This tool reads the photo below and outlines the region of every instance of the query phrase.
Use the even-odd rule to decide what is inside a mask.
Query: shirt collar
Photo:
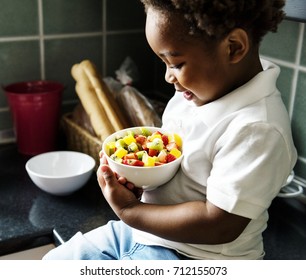
[[[212,102],[202,106],[198,107],[195,106],[195,111],[202,120],[207,126],[211,126],[227,115],[238,110],[243,108],[264,98],[268,96],[276,90],[276,81],[279,74],[280,70],[278,66],[270,62],[265,60],[261,60],[263,71],[259,73],[247,83],[222,97]]]

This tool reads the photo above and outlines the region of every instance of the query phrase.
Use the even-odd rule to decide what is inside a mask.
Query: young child
[[[99,184],[106,199],[120,219],[85,234],[78,233],[70,241],[47,254],[45,259],[228,259],[263,259],[264,253],[262,233],[267,226],[268,214],[267,209],[282,187],[295,164],[297,156],[292,139],[289,118],[276,85],[280,67],[259,58],[259,47],[262,37],[269,31],[276,31],[278,23],[282,20],[284,1],[270,0],[255,1],[171,0],[141,0],[147,12],[146,34],[149,45],[166,65],[165,80],[173,85],[176,92],[166,107],[163,117],[163,128],[180,134],[184,141],[184,157],[179,171],[171,181],[153,191],[144,191],[140,199],[133,193],[133,183],[114,175],[103,156],[97,173]]]

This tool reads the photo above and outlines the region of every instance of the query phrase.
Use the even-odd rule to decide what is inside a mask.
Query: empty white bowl
[[[71,151],[55,151],[41,154],[33,157],[27,161],[25,167],[31,179],[38,187],[44,191],[54,195],[68,195],[84,186],[89,179],[95,166],[95,160],[90,156],[83,153]]]
[[[173,177],[179,168],[183,157],[183,154],[178,158],[173,161],[159,166],[147,167],[140,167],[127,165],[117,162],[110,158],[106,151],[106,144],[113,141],[118,138],[127,135],[127,131],[132,131],[135,133],[140,133],[140,127],[134,127],[121,130],[111,135],[104,140],[102,148],[103,152],[106,156],[109,165],[112,170],[121,176],[125,177],[128,181],[133,183],[137,187],[139,187],[146,191],[153,190],[167,182]],[[152,132],[159,131],[166,134],[168,133],[160,128],[154,127],[146,127]]]

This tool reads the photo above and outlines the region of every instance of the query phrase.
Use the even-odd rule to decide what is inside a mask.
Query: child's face
[[[229,68],[227,57],[222,42],[213,44],[209,48],[208,44],[201,40],[193,38],[188,35],[184,36],[181,31],[183,29],[182,22],[178,16],[172,16],[170,20],[157,11],[150,9],[147,11],[146,34],[148,42],[152,49],[163,61],[166,65],[166,73],[165,78],[167,82],[173,84],[176,90],[182,93],[186,99],[192,101],[198,106],[203,105],[219,98],[227,93],[232,87]]]

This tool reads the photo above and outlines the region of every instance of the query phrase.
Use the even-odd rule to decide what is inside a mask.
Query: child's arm
[[[134,194],[127,188],[119,182],[107,165],[100,165],[97,174],[99,184],[106,199],[119,218],[132,227],[139,229],[169,240],[188,243],[217,244],[230,242],[237,238],[248,224],[250,219],[229,213],[217,207],[208,201],[195,201],[172,205],[159,205],[147,204],[140,202]]]

